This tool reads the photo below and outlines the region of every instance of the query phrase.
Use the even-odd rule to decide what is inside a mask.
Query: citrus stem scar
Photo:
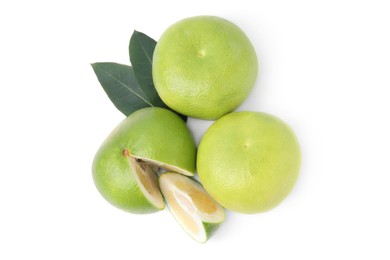
[[[130,156],[130,153],[128,149],[124,149],[122,153],[123,153],[123,155],[127,157]]]

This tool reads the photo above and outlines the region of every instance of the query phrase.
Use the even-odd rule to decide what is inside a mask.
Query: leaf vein
[[[150,56],[148,54],[146,50],[141,42],[140,37],[137,37],[137,40],[143,51],[148,60],[149,60],[150,64],[152,64],[152,60]]]
[[[146,96],[146,100],[145,98],[141,96],[133,90],[128,86],[112,75],[106,71],[102,70],[103,69],[97,68],[101,71],[106,74],[115,81],[119,83],[119,84],[127,89],[131,92],[136,96],[143,100],[144,102],[153,107],[153,106],[150,101],[149,101],[147,97]]]

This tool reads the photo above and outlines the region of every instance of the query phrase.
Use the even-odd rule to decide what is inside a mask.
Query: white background
[[[390,9],[388,1],[302,1],[145,1],[37,1],[1,1],[0,6],[0,177],[0,259],[167,259],[308,259],[390,259]],[[157,39],[168,26],[183,18],[201,14],[218,15],[230,20],[245,31],[255,46],[260,62],[259,79],[250,97],[239,109],[269,112],[285,120],[296,132],[302,146],[303,160],[300,178],[293,192],[280,206],[267,213],[250,215],[228,212],[226,222],[206,244],[198,244],[185,234],[167,210],[151,215],[132,215],[112,207],[97,192],[91,177],[91,162],[96,151],[109,132],[124,118],[113,106],[98,83],[90,64],[99,61],[110,61],[129,64],[127,47],[132,31],[136,29]],[[189,124],[197,140],[211,122],[190,119]]]

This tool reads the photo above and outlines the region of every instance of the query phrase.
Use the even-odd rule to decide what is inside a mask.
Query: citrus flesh
[[[215,231],[219,225],[224,220],[225,216],[223,208],[210,197],[200,184],[193,179],[176,173],[168,172],[162,174],[159,178],[159,182],[161,190],[169,208],[175,218],[185,231],[193,238],[197,241],[203,243],[207,241]]]
[[[238,26],[224,19],[213,16],[197,16],[182,20],[170,26],[162,35],[157,43],[153,57],[153,80],[157,91],[163,102],[176,111],[188,116],[205,119],[215,119],[237,108],[244,100],[252,89],[257,77],[258,64],[255,50],[248,38]]]
[[[150,213],[163,209],[164,205],[154,168],[174,169],[182,174],[193,175],[195,170],[196,147],[192,135],[182,119],[171,111],[160,108],[144,108],[133,113],[114,129],[101,146],[95,156],[92,167],[93,176],[96,187],[105,199],[117,207],[133,213]]]
[[[200,142],[197,158],[197,170],[202,184],[209,194],[220,204],[227,209],[243,213],[255,213],[267,211],[278,205],[291,191],[298,177],[301,159],[300,147],[296,137],[290,127],[278,118],[268,114],[257,112],[234,112],[219,118],[206,132]]]
[[[152,166],[143,161],[134,158],[129,156],[128,158],[131,169],[133,173],[138,186],[142,193],[149,202],[158,209],[164,209],[165,205],[161,192],[158,185],[157,175]]]

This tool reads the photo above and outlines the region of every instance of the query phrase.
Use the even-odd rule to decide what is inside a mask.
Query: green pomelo
[[[114,130],[100,147],[94,159],[92,170],[96,186],[105,199],[117,207],[133,213],[147,213],[156,211],[165,207],[158,185],[156,175],[153,169],[158,167],[188,175],[193,175],[195,171],[196,148],[192,135],[183,120],[173,112],[162,108],[145,108],[135,112],[128,117],[118,126]]]
[[[153,81],[160,97],[172,109],[188,116],[205,119],[215,119],[237,108],[246,98],[255,84],[258,70],[258,63],[255,50],[250,41],[241,29],[229,21],[215,16],[197,16],[182,20],[170,26],[162,35],[157,43],[153,57]]]
[[[230,210],[245,213],[255,213],[267,211],[278,205],[291,191],[298,177],[301,159],[300,147],[296,137],[290,127],[279,119],[271,115],[258,112],[235,112],[224,116],[218,120],[207,130],[200,143],[197,158],[197,169],[202,185],[213,198],[224,207]]]

